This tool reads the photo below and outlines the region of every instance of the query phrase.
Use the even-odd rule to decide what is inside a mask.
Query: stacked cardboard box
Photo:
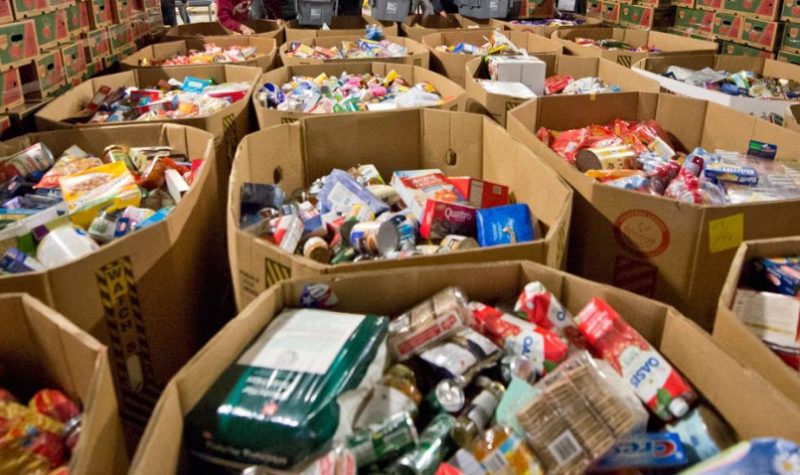
[[[675,13],[675,7],[669,4],[669,0],[587,0],[586,16],[599,19],[608,25],[649,30],[663,30],[673,25]]]

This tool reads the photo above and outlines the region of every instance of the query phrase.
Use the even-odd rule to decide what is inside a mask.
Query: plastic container
[[[337,0],[296,0],[296,4],[297,18],[300,25],[307,26],[321,26],[324,24],[330,24],[336,10]]]
[[[370,5],[372,9],[372,15],[375,19],[381,21],[400,22],[404,22],[411,13],[411,8],[412,4],[411,0],[370,0]]]
[[[459,14],[472,18],[481,19],[502,18],[506,18],[509,14],[511,4],[511,0],[455,0],[454,3],[458,6]]]

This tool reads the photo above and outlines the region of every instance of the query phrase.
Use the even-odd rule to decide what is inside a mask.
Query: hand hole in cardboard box
[[[448,149],[447,154],[446,152],[445,162],[450,166],[455,166],[457,163],[457,154],[452,149]]]
[[[282,173],[282,168],[278,165],[273,171],[273,180],[274,184],[279,184],[283,177],[282,178],[283,171]]]

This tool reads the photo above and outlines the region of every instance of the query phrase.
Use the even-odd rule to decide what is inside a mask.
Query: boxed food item
[[[313,38],[327,36],[334,36],[338,37],[363,35],[365,30],[371,26],[376,27],[380,27],[384,35],[393,36],[398,36],[398,27],[396,23],[379,21],[370,16],[334,16],[327,28],[313,27],[307,27],[300,25],[298,20],[290,20],[285,23],[285,29],[286,41],[290,42],[307,38]]]
[[[425,46],[413,40],[397,37],[388,36],[380,41],[367,40],[361,36],[339,37],[327,37],[305,38],[298,41],[284,43],[279,49],[279,54],[283,65],[288,66],[310,64],[321,64],[331,62],[369,62],[376,61],[409,64],[428,68],[431,55]]]

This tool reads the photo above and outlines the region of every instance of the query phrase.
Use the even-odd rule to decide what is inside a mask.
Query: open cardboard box
[[[220,22],[201,22],[175,26],[168,29],[165,33],[164,41],[175,41],[208,36],[222,36],[231,35],[235,36],[235,33],[227,29]],[[275,39],[278,45],[284,44],[285,38],[285,28],[283,22],[278,20],[248,20],[243,23],[252,29],[256,32],[256,36]]]
[[[800,132],[800,104],[789,105],[785,110],[784,115],[784,121],[783,125],[790,130]]]
[[[795,101],[758,99],[744,96],[733,96],[722,92],[691,85],[674,79],[663,76],[671,65],[696,70],[707,68],[736,72],[745,70],[752,71],[768,77],[782,78],[800,81],[800,66],[758,57],[722,55],[691,55],[685,56],[649,57],[636,63],[631,67],[639,74],[653,80],[658,81],[663,89],[677,94],[713,102],[780,124],[787,106],[798,103]]]
[[[583,15],[574,14],[570,14],[571,17],[583,21],[582,25],[568,26],[535,26],[515,23],[515,21],[533,20],[537,20],[537,18],[513,20],[491,20],[492,26],[499,26],[507,30],[528,32],[549,38],[552,36],[552,33],[558,30],[566,30],[578,28],[585,28],[600,27],[602,23],[601,19],[588,17]]]
[[[46,271],[0,276],[0,292],[26,292],[39,299],[109,347],[123,421],[134,431],[143,429],[161,389],[171,377],[204,343],[230,314],[231,306],[225,298],[224,290],[230,285],[225,257],[223,220],[220,211],[212,134],[198,129],[174,124],[147,124],[44,132],[27,135],[0,143],[0,156],[8,156],[38,142],[44,143],[57,158],[72,144],[101,157],[106,145],[139,146],[167,145],[191,158],[205,161],[191,189],[164,221],[121,238],[80,259]],[[1,251],[18,244],[6,228],[0,235]],[[0,339],[14,329],[5,324]]]
[[[659,92],[659,85],[654,81],[640,77],[629,69],[601,58],[578,57],[565,55],[553,56],[536,55],[547,63],[547,77],[555,74],[572,76],[576,79],[593,76],[601,78],[609,85],[616,85],[623,91]],[[502,126],[506,127],[508,111],[526,101],[513,96],[491,93],[482,87],[477,79],[489,79],[488,67],[482,58],[477,58],[467,63],[467,75],[466,88],[469,98],[477,102]]]
[[[787,217],[800,213],[800,200],[753,203],[724,206],[705,206],[682,203],[670,199],[612,187],[596,182],[579,171],[538,139],[535,132],[541,127],[557,130],[566,130],[596,124],[606,124],[615,119],[634,120],[654,119],[689,151],[700,146],[712,151],[717,149],[746,152],[750,139],[777,145],[777,161],[796,160],[800,153],[800,135],[765,121],[714,103],[667,94],[639,93],[631,92],[590,96],[552,96],[531,100],[508,114],[508,128],[512,135],[529,147],[571,185],[577,191],[573,214],[568,269],[590,279],[612,284],[672,304],[709,331],[713,326],[716,301],[722,288],[722,280],[714,277],[725,275],[742,240],[800,234],[800,223]]]
[[[478,46],[486,44],[492,32],[485,30],[477,31],[463,31],[436,33],[424,37],[422,42],[429,49],[431,56],[431,69],[444,75],[463,87],[466,82],[466,64],[477,56],[474,55],[459,54],[436,50],[439,45],[454,46],[462,42]],[[562,47],[559,42],[540,36],[525,32],[513,31],[506,31],[502,33],[517,47],[526,51],[529,55],[536,56],[540,54],[551,55],[561,55]]]
[[[162,60],[171,58],[177,55],[185,55],[191,50],[203,51],[205,43],[211,43],[226,50],[232,47],[255,47],[257,52],[255,57],[249,60],[232,64],[258,67],[265,71],[271,69],[276,62],[277,52],[277,44],[274,39],[255,36],[215,36],[211,37],[196,38],[171,42],[154,44],[141,49],[120,61],[120,65],[123,70],[157,67],[152,65],[154,60]],[[146,65],[141,65],[142,60],[146,61]]]
[[[380,26],[383,30],[383,34],[387,36],[399,36],[399,30],[396,23],[383,21],[379,21],[370,16],[365,15],[363,16],[334,16],[328,26],[330,29],[322,29],[319,27],[308,27],[300,25],[298,20],[290,20],[285,23],[286,42],[301,40],[307,38],[313,38],[329,36],[364,36],[367,27],[371,25]]]
[[[430,54],[427,48],[419,42],[410,39],[387,35],[384,39],[405,47],[408,51],[408,56],[387,58],[349,58],[324,60],[312,58],[301,58],[286,55],[290,43],[286,43],[278,49],[283,66],[287,66],[334,63],[339,62],[377,62],[409,64],[428,68],[430,60]],[[363,34],[353,36],[306,38],[297,41],[311,47],[319,46],[326,48],[336,47],[342,49],[342,42],[356,42],[363,38]]]
[[[566,30],[556,30],[551,37],[561,41],[568,52],[573,55],[578,56],[602,57],[627,67],[647,57],[656,56],[698,54],[713,54],[717,52],[718,46],[715,42],[707,41],[655,31],[620,28],[577,28]],[[624,42],[634,47],[649,46],[656,48],[661,51],[656,53],[636,52],[621,50],[608,50],[595,46],[583,46],[573,42],[574,38],[607,39],[612,39]]]
[[[719,299],[717,314],[713,334],[714,340],[744,365],[752,368],[771,384],[774,390],[782,393],[796,405],[797,410],[800,410],[800,373],[787,365],[742,322],[732,309],[739,286],[750,281],[750,263],[753,259],[763,257],[768,258],[800,255],[800,237],[791,237],[762,240],[746,241],[741,244],[732,262]]]
[[[271,285],[290,277],[425,265],[435,266],[450,263],[498,261],[510,259],[527,259],[557,267],[562,266],[564,245],[568,230],[572,196],[569,187],[537,157],[516,141],[502,128],[481,115],[422,109],[370,114],[331,115],[307,118],[300,122],[273,127],[247,136],[242,142],[232,169],[227,217],[228,223],[229,254],[239,308],[243,307]],[[518,202],[527,204],[534,219],[540,226],[536,241],[401,259],[354,262],[335,265],[322,264],[299,255],[287,253],[271,243],[239,229],[241,183],[278,183],[288,193],[330,173],[333,168],[346,169],[359,164],[374,164],[387,181],[394,171],[433,168],[440,168],[446,176],[469,176],[508,186]],[[356,143],[341,139],[349,136],[361,137]]]
[[[259,68],[245,66],[216,64],[218,65],[178,66],[142,69],[97,77],[78,85],[54,100],[36,113],[35,119],[38,130],[49,130],[69,128],[96,128],[109,126],[102,123],[70,123],[69,119],[83,115],[84,108],[92,99],[100,87],[107,86],[112,88],[127,87],[153,87],[161,80],[176,79],[181,82],[188,76],[213,79],[215,83],[234,82],[246,82],[251,84],[250,90],[244,98],[209,116],[165,121],[126,121],[114,123],[119,124],[163,123],[167,122],[193,126],[211,133],[215,136],[218,188],[225,194],[230,168],[239,140],[248,133],[250,126],[250,98],[263,71]]]
[[[470,299],[488,303],[516,297],[528,282],[539,280],[571,311],[577,313],[594,297],[602,297],[630,324],[660,351],[720,413],[742,439],[764,436],[781,436],[800,442],[800,414],[783,395],[770,389],[760,376],[738,363],[714,343],[709,335],[671,307],[613,287],[599,284],[530,262],[511,262],[400,269],[355,274],[322,276],[301,280],[285,281],[269,289],[250,304],[193,358],[170,383],[163,393],[132,463],[131,474],[178,473],[187,471],[189,456],[183,444],[183,419],[219,376],[284,308],[296,306],[306,283],[321,282],[331,285],[339,300],[334,311],[381,314],[396,316],[445,287],[454,285],[463,289]]]
[[[4,371],[0,377],[0,386],[11,391],[23,405],[40,389],[58,389],[80,404],[82,410],[81,429],[78,444],[69,461],[69,473],[80,475],[103,473],[123,473],[128,469],[129,460],[118,415],[118,406],[110,370],[108,350],[94,338],[36,299],[24,293],[0,294],[0,324],[4,328],[0,335],[0,358]]]
[[[421,42],[423,37],[436,32],[459,31],[466,29],[495,29],[488,20],[471,19],[458,14],[449,13],[444,16],[440,15],[432,15],[425,17],[419,14],[409,16],[400,26],[403,35],[416,41]]]
[[[466,109],[466,93],[464,89],[445,77],[418,66],[413,66],[404,64],[355,62],[357,63],[334,63],[318,65],[286,66],[263,74],[260,83],[273,83],[279,87],[290,81],[296,76],[316,77],[323,73],[329,76],[339,76],[344,72],[352,74],[371,74],[385,76],[393,70],[401,77],[413,85],[423,82],[429,83],[437,89],[443,99],[440,104],[431,108],[455,111]],[[290,111],[284,111],[266,108],[255,96],[253,100],[260,130],[275,125],[294,122],[304,117],[315,116],[319,114]],[[371,113],[378,113],[365,111],[358,114]]]

